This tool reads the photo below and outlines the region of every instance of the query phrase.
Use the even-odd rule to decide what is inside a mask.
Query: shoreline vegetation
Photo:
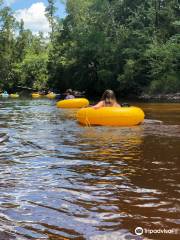
[[[48,0],[46,10],[46,14],[51,30],[48,37],[41,32],[35,35],[29,30],[25,28],[23,20],[17,22],[13,11],[0,0],[0,87],[2,91],[15,92],[19,90],[18,86],[39,91],[44,89],[56,92],[63,92],[67,89],[70,88],[80,91],[85,91],[87,95],[92,97],[100,96],[105,89],[111,89],[115,91],[118,96],[127,98],[131,96],[135,96],[140,99],[156,99],[179,100],[180,84],[180,74],[179,70],[180,54],[180,22],[178,17],[180,11],[178,1],[174,0],[153,0],[135,1],[124,0],[120,1],[98,0],[66,0],[66,10],[67,16],[63,19],[57,17],[57,1],[53,0]]]
[[[149,99],[149,101],[153,100],[158,101],[167,101],[172,102],[170,101],[176,102],[180,102],[180,91],[179,93],[163,94],[141,94],[138,99],[148,101]]]

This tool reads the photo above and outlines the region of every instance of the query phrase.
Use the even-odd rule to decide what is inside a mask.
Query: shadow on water
[[[180,190],[179,179],[180,133],[179,118],[179,105],[173,106],[174,111],[170,111],[171,105],[166,106],[162,111],[162,106],[147,104],[142,105],[149,120],[140,126],[119,128],[111,127],[81,127],[74,119],[76,112],[56,109],[53,101],[43,100],[23,100],[13,101],[7,100],[0,105],[0,208],[0,239],[114,239],[141,239],[134,235],[134,229],[138,226],[151,229],[164,228],[170,228],[177,229],[179,222],[178,214],[180,210],[178,194]],[[174,233],[170,237],[161,235],[152,236],[156,239],[178,239],[178,235]],[[152,122],[156,119],[163,122]],[[147,239],[153,237],[147,235]]]

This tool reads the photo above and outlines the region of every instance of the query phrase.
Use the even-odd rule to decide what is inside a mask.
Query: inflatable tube
[[[54,93],[50,93],[45,96],[50,99],[55,99],[56,98],[56,94]]]
[[[13,98],[18,98],[19,96],[20,95],[16,93],[14,94],[10,94],[10,97]]]
[[[133,107],[105,107],[97,109],[91,108],[84,108],[78,111],[77,116],[77,118],[78,122],[84,125],[92,125],[113,126],[132,126],[140,124],[144,119],[144,113],[140,108],[131,106]]]
[[[80,108],[85,107],[89,105],[89,101],[85,98],[75,98],[73,99],[62,100],[58,102],[57,103],[57,107],[60,108]]]
[[[32,95],[32,98],[40,98],[42,96],[38,93],[32,93],[31,97]]]

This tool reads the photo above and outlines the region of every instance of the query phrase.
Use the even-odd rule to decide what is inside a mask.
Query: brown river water
[[[166,239],[171,240],[180,239],[179,225],[180,221],[180,173],[179,169],[180,151],[180,103],[133,103],[139,106],[145,111],[146,117],[144,124],[133,127],[82,127],[75,121],[75,111],[56,109],[54,101],[22,99],[16,100],[1,100],[0,99],[0,240],[17,240],[38,239],[63,240],[68,239],[111,240],[135,239],[139,240],[150,239]],[[138,226],[143,228],[143,235],[135,235],[135,230]],[[137,234],[142,230],[136,229]]]

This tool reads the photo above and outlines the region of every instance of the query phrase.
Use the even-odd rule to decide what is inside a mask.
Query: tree
[[[55,18],[56,7],[55,4],[55,0],[48,0],[48,6],[46,8],[46,16],[48,19],[51,29],[51,34],[50,32],[51,40],[52,42],[54,34],[56,21]]]
[[[12,70],[13,57],[13,51],[15,42],[14,39],[14,33],[16,25],[15,24],[15,19],[11,10],[9,7],[4,7],[0,9],[0,72],[1,76],[0,83],[1,87],[7,87],[11,84],[12,74],[11,70]]]

